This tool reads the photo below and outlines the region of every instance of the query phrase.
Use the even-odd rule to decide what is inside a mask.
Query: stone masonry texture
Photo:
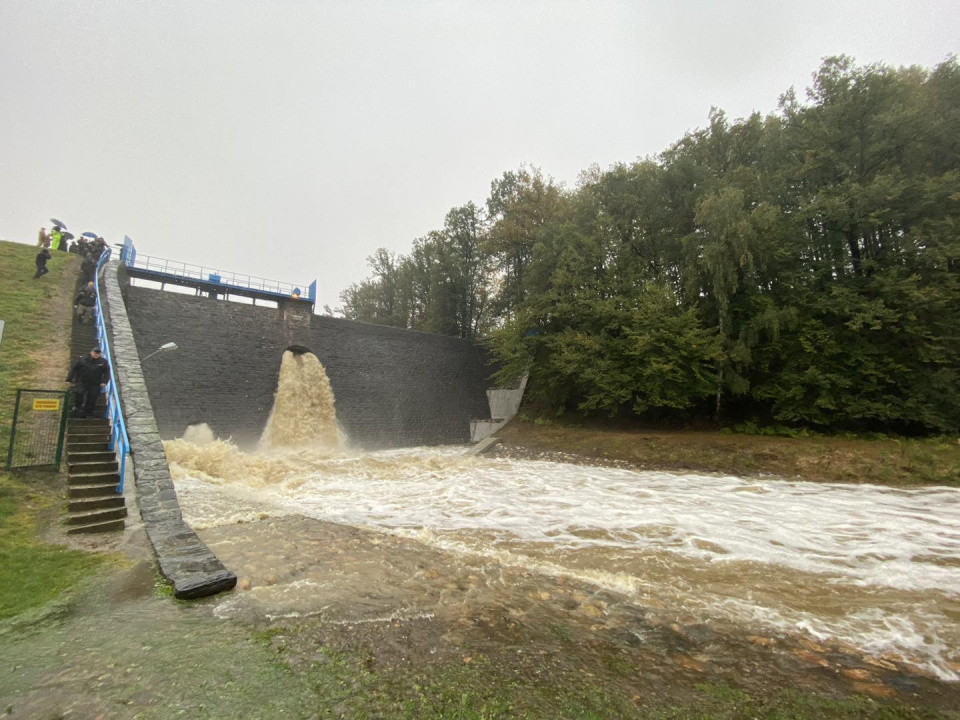
[[[105,313],[111,336],[111,351],[130,441],[136,487],[137,502],[147,535],[155,551],[162,574],[173,583],[175,596],[184,599],[202,597],[233,588],[237,581],[235,574],[226,569],[192,529],[183,521],[160,436],[157,429],[149,395],[140,370],[140,362],[117,277],[118,262],[112,261],[107,265],[103,280],[106,296]]]
[[[143,362],[142,372],[162,438],[179,437],[189,425],[206,422],[218,437],[230,437],[243,448],[257,443],[271,411],[283,352],[292,346],[313,352],[325,368],[335,395],[338,421],[352,444],[368,449],[469,442],[470,420],[490,416],[486,393],[494,369],[483,346],[466,340],[397,329],[309,314],[308,303],[291,301],[276,309],[131,286],[122,267],[119,276],[134,337],[141,358],[171,340],[179,346],[178,352],[159,354]]]

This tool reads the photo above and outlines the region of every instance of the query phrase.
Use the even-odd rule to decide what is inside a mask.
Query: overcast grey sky
[[[38,228],[57,216],[74,232],[97,231],[113,243],[130,234],[142,253],[299,283],[319,278],[319,304],[337,305],[340,289],[367,276],[365,258],[380,246],[406,253],[413,239],[439,227],[453,205],[484,202],[492,179],[527,162],[571,186],[582,169],[651,155],[705,122],[712,105],[735,117],[775,110],[779,95],[789,87],[805,88],[823,56],[846,53],[863,62],[936,65],[960,45],[960,4],[955,0],[792,0],[565,2],[445,1],[335,2],[316,0],[73,0],[0,0],[0,238],[34,243]]]

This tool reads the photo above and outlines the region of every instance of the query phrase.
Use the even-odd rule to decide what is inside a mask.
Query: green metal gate
[[[17,393],[6,468],[45,467],[59,468],[62,455],[66,425],[69,412],[70,391],[56,390],[18,389]]]

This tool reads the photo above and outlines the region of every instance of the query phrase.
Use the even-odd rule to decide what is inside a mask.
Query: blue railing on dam
[[[127,267],[138,271],[139,276],[160,282],[169,281],[173,282],[184,281],[228,293],[232,291],[251,292],[261,295],[282,298],[298,297],[311,302],[316,302],[317,281],[315,280],[307,286],[306,292],[302,291],[303,286],[245,274],[223,271],[219,269],[138,254],[130,238],[126,236],[121,255],[121,261]]]
[[[109,340],[103,315],[99,278],[101,269],[109,259],[111,252],[110,248],[106,248],[99,258],[95,277],[96,305],[95,313],[97,338],[102,355],[106,360],[110,369],[110,379],[106,387],[107,401],[107,417],[110,421],[111,431],[110,441],[108,447],[118,455],[119,481],[117,488],[118,493],[123,494],[125,474],[125,460],[131,449],[117,389],[117,376],[111,353]]]

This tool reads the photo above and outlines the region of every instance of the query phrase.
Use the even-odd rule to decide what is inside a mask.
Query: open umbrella
[[[54,225],[55,226],[61,228],[66,228],[65,224],[61,221],[55,218],[51,218],[50,220]]]
[[[95,239],[99,236],[95,233],[91,232],[84,232],[81,237],[85,237]]]
[[[61,238],[65,240],[70,240],[74,239],[74,235],[69,232],[65,232],[61,234]]]

